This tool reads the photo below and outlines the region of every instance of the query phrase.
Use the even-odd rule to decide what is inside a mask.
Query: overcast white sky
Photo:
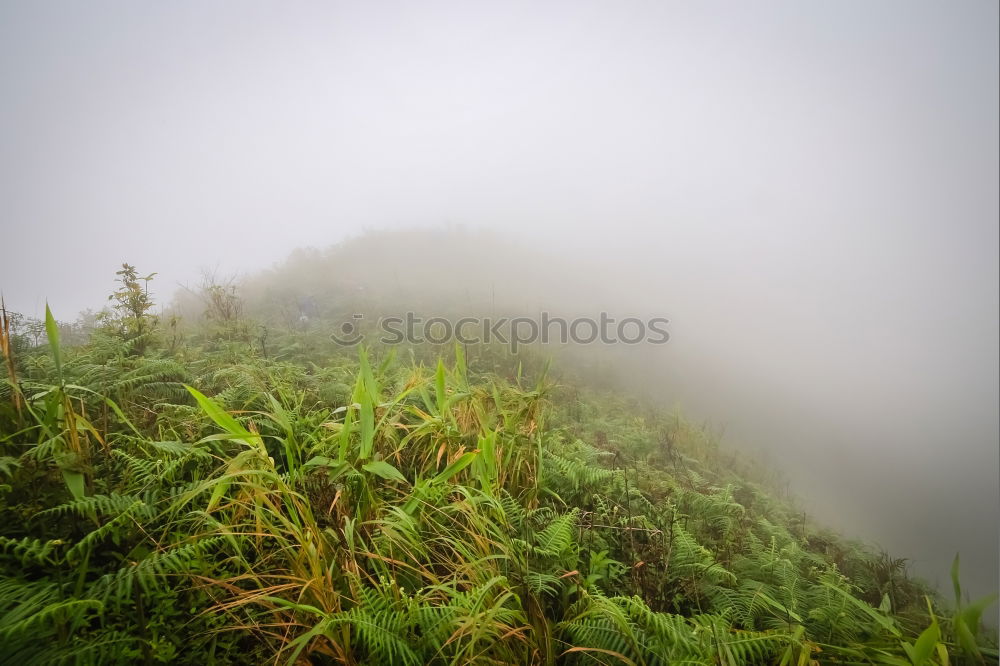
[[[672,315],[676,337],[700,340],[696,350],[719,367],[714,418],[735,423],[737,436],[777,442],[817,510],[939,571],[948,550],[962,545],[979,587],[997,585],[998,114],[998,3],[991,1],[626,2],[176,2],[0,3],[0,284],[9,307],[41,315],[46,297],[61,320],[103,303],[122,260],[159,275],[153,284],[162,300],[205,265],[248,272],[272,264],[296,246],[324,246],[366,228],[454,223],[496,229],[564,256],[599,254],[612,281]],[[818,463],[835,471],[808,478]]]

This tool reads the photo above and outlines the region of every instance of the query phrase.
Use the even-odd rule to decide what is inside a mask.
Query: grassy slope
[[[817,529],[768,489],[769,471],[719,449],[710,434],[673,414],[583,386],[551,384],[536,358],[511,359],[491,349],[447,350],[442,362],[430,348],[362,354],[337,348],[322,335],[271,331],[266,359],[259,348],[206,329],[191,332],[184,345],[169,344],[166,334],[137,357],[116,336],[101,334],[81,348],[22,348],[17,357],[18,390],[7,385],[0,397],[0,503],[0,660],[4,663],[636,663],[939,663],[944,660],[995,661],[995,652],[975,649],[976,606],[954,616],[934,604],[932,619],[922,586],[906,578],[903,563]]]

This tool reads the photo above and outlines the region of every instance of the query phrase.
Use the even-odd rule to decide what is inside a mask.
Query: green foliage
[[[157,273],[141,277],[134,266],[123,262],[121,270],[116,272],[120,286],[107,299],[112,302],[113,312],[105,315],[104,320],[110,326],[140,355],[144,352],[150,334],[156,323],[156,319],[150,312],[154,305],[147,286]]]
[[[28,354],[14,391],[22,399],[24,423],[13,408],[0,413],[0,663],[462,664],[473,663],[602,664],[927,664],[996,662],[995,651],[979,624],[990,599],[964,602],[954,564],[955,607],[950,616],[922,584],[907,577],[905,563],[809,526],[737,457],[722,456],[712,434],[681,419],[604,393],[557,388],[546,381],[545,365],[527,355],[510,359],[481,348],[403,362],[376,349],[345,353],[307,331],[271,329],[266,356],[241,337],[189,330],[186,348],[129,345],[151,329],[96,333],[87,345],[60,345],[59,327],[48,312],[48,344]],[[143,280],[126,266],[116,300],[119,317],[148,317]]]

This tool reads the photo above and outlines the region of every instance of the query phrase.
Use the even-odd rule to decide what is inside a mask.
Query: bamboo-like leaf
[[[362,469],[382,478],[388,480],[393,480],[408,483],[407,479],[404,477],[400,471],[390,464],[384,461],[372,461],[362,466]]]
[[[339,455],[340,460],[346,460],[347,455],[350,445],[350,436],[354,429],[354,406],[352,405],[345,411],[344,421],[338,433]]]
[[[374,409],[376,402],[376,395],[375,380],[370,368],[365,351],[360,350],[361,368],[356,384],[354,395],[354,402],[358,404],[358,421],[361,437],[360,447],[358,456],[359,460],[366,460],[371,456],[374,446],[375,425],[374,418]]]
[[[214,485],[206,510],[211,512],[228,490],[231,484],[231,478],[225,477],[218,480]]]
[[[241,441],[250,446],[261,443],[260,436],[247,430],[233,417],[215,402],[194,388],[185,384],[186,388],[196,400],[202,409],[215,423],[229,434],[233,440]]]
[[[45,327],[46,333],[55,366],[57,377],[60,383],[63,384],[63,378],[61,366],[60,339],[58,325],[52,314],[48,304],[46,302]]]
[[[962,605],[961,592],[961,587],[959,578],[960,554],[956,552],[950,571],[950,575],[953,585],[954,594],[956,609],[960,609]]]
[[[445,482],[449,480],[454,476],[474,462],[479,455],[479,451],[472,451],[464,454],[444,469],[444,470],[434,477],[434,482]]]
[[[882,613],[868,604],[861,600],[856,598],[841,588],[824,581],[822,585],[840,595],[849,603],[891,634],[897,638],[901,636],[900,630],[892,618]]]
[[[914,666],[923,666],[931,657],[934,653],[941,636],[939,627],[928,600],[928,608],[930,612],[931,623],[920,635],[911,647],[908,643],[904,643],[904,648],[907,652]]]
[[[442,360],[439,358],[435,375],[435,393],[438,415],[443,416],[445,410],[447,397],[446,393],[445,374],[445,368]]]
[[[79,500],[85,497],[85,479],[84,474],[79,471],[63,468],[62,467],[61,472],[67,487],[70,491],[75,500]]]

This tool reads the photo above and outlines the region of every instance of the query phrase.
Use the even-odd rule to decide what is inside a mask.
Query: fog
[[[48,301],[60,320],[103,305],[122,260],[158,274],[152,285],[161,304],[205,267],[252,276],[301,247],[325,247],[368,229],[471,229],[456,254],[443,244],[393,256],[397,280],[412,285],[431,280],[464,287],[472,302],[498,289],[526,307],[669,317],[670,343],[623,354],[621,369],[643,390],[724,427],[728,446],[771,452],[810,514],[849,535],[877,541],[931,581],[943,582],[954,551],[962,550],[964,579],[980,593],[998,588],[998,488],[998,119],[998,4],[989,2],[622,3],[2,3],[0,9],[0,199],[3,249],[0,282],[8,307],[38,317]]]

